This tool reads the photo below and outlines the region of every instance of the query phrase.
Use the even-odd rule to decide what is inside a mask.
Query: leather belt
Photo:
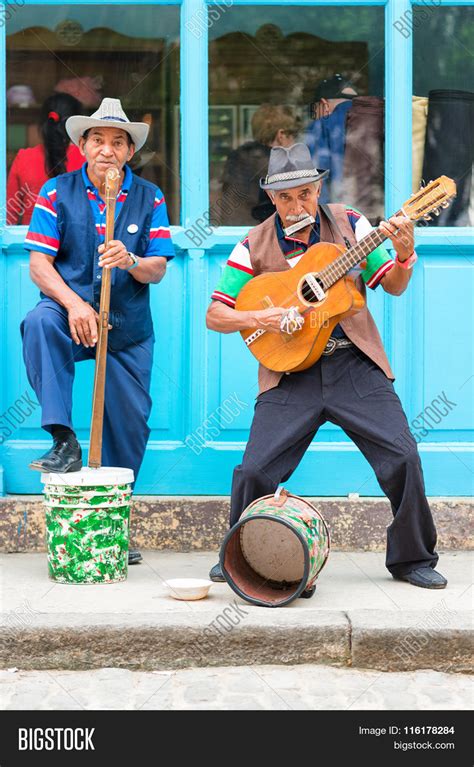
[[[355,345],[347,338],[340,338],[330,337],[322,353],[324,355],[330,355],[334,353],[338,348],[343,348]]]

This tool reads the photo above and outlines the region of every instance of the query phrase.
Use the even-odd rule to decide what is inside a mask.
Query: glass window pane
[[[134,157],[130,164],[134,172],[158,185],[165,194],[171,223],[179,224],[179,6],[26,5],[7,22],[7,100],[8,224],[28,224],[37,193],[47,177],[78,167],[82,161],[79,150],[69,143],[62,125],[70,113],[89,115],[95,111],[103,97],[119,98],[129,120],[149,122],[150,130],[146,144]],[[57,114],[59,121],[57,133],[49,129]]]
[[[254,225],[269,216],[274,210],[266,194],[259,188],[259,178],[266,174],[271,146],[302,141],[308,145],[316,167],[330,170],[330,175],[323,183],[320,202],[343,202],[358,207],[375,225],[384,216],[384,7],[301,7],[296,6],[234,7],[226,9],[221,5],[221,13],[209,17],[209,60],[210,99],[209,116],[211,221],[216,225]]]
[[[474,36],[474,7],[436,7],[430,3],[422,7],[415,7],[413,18],[413,70],[414,84],[412,109],[413,113],[413,192],[418,189],[422,179],[426,182],[443,175],[453,178],[457,185],[457,198],[429,222],[429,226],[465,226],[474,224],[473,166],[474,154],[474,61],[472,43]],[[405,36],[411,33],[411,25],[402,21],[399,31]]]

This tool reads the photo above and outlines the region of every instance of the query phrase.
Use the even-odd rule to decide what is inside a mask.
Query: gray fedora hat
[[[65,124],[66,131],[74,144],[78,145],[80,139],[87,130],[96,127],[114,127],[126,131],[131,137],[137,151],[144,145],[149,131],[149,124],[140,122],[130,122],[122,107],[120,99],[104,98],[96,112],[89,116],[75,115],[68,118]]]
[[[325,177],[329,174],[329,170],[318,169],[314,167],[314,163],[307,145],[300,142],[288,147],[277,146],[271,149],[267,176],[260,179],[260,188],[267,190],[281,190],[295,187],[314,182]]]

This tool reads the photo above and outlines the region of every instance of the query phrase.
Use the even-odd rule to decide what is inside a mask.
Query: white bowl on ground
[[[168,590],[170,596],[179,600],[198,600],[207,597],[212,582],[206,579],[188,578],[177,578],[164,581],[164,583]]]

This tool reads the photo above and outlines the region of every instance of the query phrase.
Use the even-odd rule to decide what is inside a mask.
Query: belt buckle
[[[323,354],[328,355],[329,355],[333,354],[337,346],[337,340],[331,337],[328,341],[323,351]]]

